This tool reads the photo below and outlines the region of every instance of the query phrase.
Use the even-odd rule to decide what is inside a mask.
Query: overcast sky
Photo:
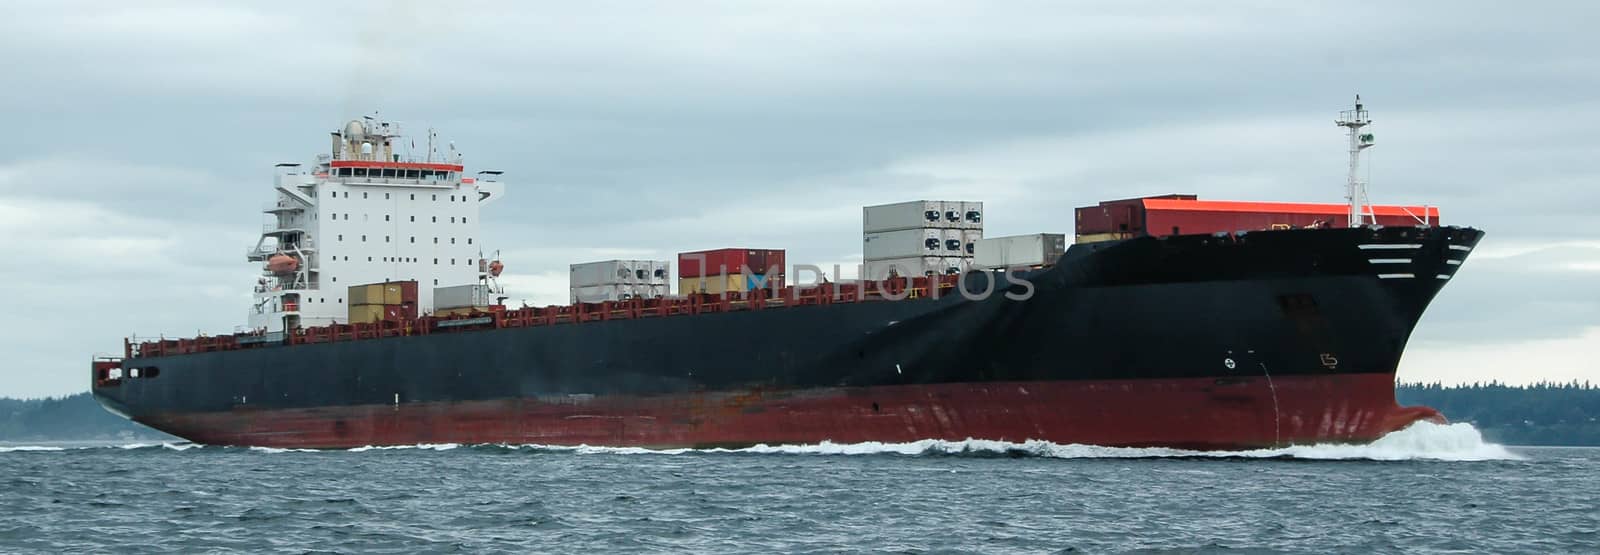
[[[539,304],[565,302],[567,263],[618,257],[668,257],[677,251],[728,246],[787,248],[792,262],[854,263],[860,259],[860,205],[928,198],[983,200],[988,234],[1072,231],[1071,207],[1138,195],[1188,191],[1204,198],[1341,202],[1345,137],[1331,121],[1360,92],[1373,113],[1378,146],[1370,151],[1373,202],[1440,205],[1447,223],[1485,228],[1490,235],[1424,316],[1400,369],[1404,380],[1600,380],[1600,32],[1600,4],[1589,2],[1118,2],[791,2],[307,3],[7,2],[0,6],[0,49],[6,62],[0,96],[0,267],[8,317],[0,321],[0,396],[54,395],[86,390],[90,355],[119,352],[123,336],[229,331],[242,323],[258,268],[243,258],[257,236],[275,162],[309,162],[343,121],[376,110],[418,132],[431,125],[464,152],[469,168],[506,170],[507,198],[484,211],[484,244],[503,250],[513,298]]]

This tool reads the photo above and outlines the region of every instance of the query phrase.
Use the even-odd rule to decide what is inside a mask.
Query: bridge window
[[[353,168],[353,176],[363,177],[367,176],[367,168]]]
[[[423,170],[419,173],[422,179],[429,180],[434,179],[435,175],[435,172],[431,170]]]
[[[419,176],[419,171],[415,169],[407,169],[406,172],[406,178],[411,179],[417,179]]]
[[[390,178],[396,177],[396,170],[392,169],[383,169],[383,177]]]
[[[351,168],[345,167],[347,168],[339,168],[337,175],[342,176],[350,176],[352,173]]]

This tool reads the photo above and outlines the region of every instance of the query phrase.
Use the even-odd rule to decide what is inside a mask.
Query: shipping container
[[[434,288],[434,309],[441,309],[467,307],[481,307],[489,305],[491,301],[489,294],[488,286],[481,284],[472,284],[447,287]]]
[[[580,287],[611,284],[666,284],[668,263],[664,261],[640,260],[608,260],[587,263],[573,264],[569,266],[569,287]]]
[[[962,231],[962,239],[963,243],[962,250],[962,256],[970,258],[976,255],[976,243],[983,238],[983,231],[980,229],[970,229]]]
[[[632,261],[618,260],[601,261],[573,264],[569,265],[569,287],[577,287],[622,283],[633,279]]]
[[[779,275],[733,274],[718,276],[706,276],[686,278],[680,278],[678,286],[678,294],[683,295],[698,293],[719,294],[726,292],[743,292],[758,288],[771,290],[774,286],[779,289],[785,286],[784,277]]]
[[[375,284],[355,285],[347,288],[347,297],[348,303],[352,305],[369,304],[381,305],[384,304],[384,291],[382,283]]]
[[[863,207],[863,233],[870,233],[940,226],[943,221],[944,203],[940,201],[911,201],[891,204]]]
[[[569,298],[571,302],[597,303],[607,301],[620,301],[638,298],[661,298],[668,295],[668,286],[663,284],[604,284],[569,288]]]
[[[961,256],[963,253],[964,230],[958,229],[946,229],[942,231],[943,240],[941,256]]]
[[[964,208],[964,201],[942,201],[942,217],[939,227],[944,228],[957,228],[961,226],[963,222]]]
[[[1065,253],[1066,243],[1065,234],[1041,233],[1035,234],[987,238],[979,240],[976,245],[974,258],[972,262],[973,267],[984,269],[999,269],[1019,267],[1036,267],[1054,264]]]
[[[361,304],[349,306],[348,313],[348,323],[363,323],[361,324],[376,322],[385,319],[386,313],[388,307],[382,304]]]
[[[1343,204],[1216,201],[1201,201],[1194,195],[1165,195],[1100,202],[1097,206],[1076,208],[1075,213],[1075,240],[1081,243],[1132,238],[1142,236],[1162,236],[1244,232],[1277,229],[1332,227],[1346,227],[1348,206]],[[1371,209],[1379,225],[1401,227],[1441,225],[1437,207],[1373,205]]]
[[[954,275],[959,274],[968,269],[970,259],[964,257],[954,256],[948,257],[941,257],[939,264],[935,269],[940,273],[947,275]]]
[[[419,300],[419,286],[417,281],[413,280],[404,280],[406,281],[393,282],[399,284],[401,288],[401,293],[400,304],[410,303],[414,306]]]
[[[863,239],[863,258],[868,261],[928,256],[938,256],[944,253],[944,239],[942,230],[920,228],[894,231],[865,233]]]
[[[968,229],[972,229],[981,230],[983,227],[984,213],[983,203],[980,201],[968,201],[963,203],[963,219],[961,227]]]
[[[745,249],[728,248],[702,251],[685,252],[678,255],[678,269],[680,278],[689,278],[742,273],[747,266],[753,273],[759,274],[774,273],[784,276],[786,261],[785,251],[780,249]]]
[[[943,258],[935,256],[927,257],[907,257],[894,259],[872,260],[866,261],[863,268],[862,278],[867,281],[882,281],[893,276],[908,277],[919,277],[927,275],[942,273],[944,268]]]

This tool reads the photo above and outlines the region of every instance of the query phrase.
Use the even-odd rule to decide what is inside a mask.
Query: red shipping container
[[[410,303],[414,305],[417,301],[418,297],[418,284],[416,280],[399,281],[398,283],[401,289],[401,300],[402,304]]]
[[[1185,235],[1311,227],[1346,227],[1348,206],[1341,204],[1217,201],[1199,201],[1192,195],[1168,195],[1164,196],[1101,202],[1098,206],[1077,208],[1076,213],[1076,233],[1082,241],[1087,236],[1097,240],[1152,236]],[[1379,226],[1440,226],[1440,214],[1437,207],[1372,205],[1371,209]]]
[[[786,262],[785,251],[778,249],[756,249],[727,248],[679,253],[678,258],[678,278],[692,278],[742,273],[743,268],[749,266],[752,272],[758,274],[767,272],[769,268],[775,268],[778,275],[783,275]]]

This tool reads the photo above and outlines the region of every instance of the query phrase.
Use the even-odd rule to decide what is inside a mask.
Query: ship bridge
[[[246,248],[245,260],[261,265],[248,322],[251,329],[273,331],[346,322],[349,311],[348,287],[361,284],[413,280],[419,282],[418,311],[431,312],[432,288],[478,283],[484,270],[478,219],[480,207],[499,199],[505,190],[495,170],[468,177],[462,156],[451,142],[442,147],[431,128],[425,140],[404,142],[400,123],[369,117],[350,121],[330,135],[329,149],[305,168],[295,163],[277,164],[274,200],[262,207],[264,221],[256,244]],[[423,141],[425,148],[421,153],[395,151],[415,149]]]

